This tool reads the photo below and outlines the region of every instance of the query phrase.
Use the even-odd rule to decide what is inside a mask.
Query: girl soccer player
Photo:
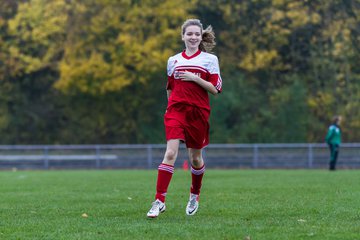
[[[182,39],[186,47],[184,51],[173,56],[168,59],[167,70],[168,79],[166,88],[168,99],[168,103],[164,119],[167,145],[163,160],[158,169],[155,200],[152,204],[151,208],[147,214],[148,217],[153,218],[157,217],[160,213],[165,211],[165,199],[168,187],[174,171],[174,166],[178,153],[180,142],[184,142],[187,148],[191,165],[191,169],[192,183],[190,189],[190,196],[186,208],[186,215],[193,215],[197,212],[199,205],[199,198],[205,167],[202,155],[202,149],[209,144],[209,124],[210,108],[208,92],[214,95],[216,95],[222,91],[222,81],[219,68],[218,59],[215,55],[209,53],[215,45],[215,36],[211,26],[209,26],[204,30],[201,22],[197,19],[187,19],[182,26]]]

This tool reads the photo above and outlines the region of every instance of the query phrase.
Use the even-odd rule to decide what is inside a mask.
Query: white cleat
[[[197,212],[199,205],[199,195],[193,194],[191,192],[190,196],[186,209],[186,214],[190,216],[195,214]]]
[[[148,213],[147,212],[147,217],[151,218],[155,218],[158,217],[159,214],[164,212],[166,209],[165,203],[161,202],[160,200],[156,199],[157,200],[152,203],[152,206]]]

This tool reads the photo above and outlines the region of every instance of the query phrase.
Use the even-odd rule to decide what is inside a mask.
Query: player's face
[[[342,117],[339,117],[338,121],[338,125],[340,125],[342,121]]]
[[[202,39],[201,27],[195,25],[191,25],[186,28],[184,33],[182,37],[182,39],[184,42],[187,49],[196,50],[197,50]]]

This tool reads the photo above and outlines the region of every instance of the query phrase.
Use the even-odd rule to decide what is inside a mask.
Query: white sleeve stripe
[[[220,76],[219,75],[216,87],[219,91],[222,87],[222,80]]]

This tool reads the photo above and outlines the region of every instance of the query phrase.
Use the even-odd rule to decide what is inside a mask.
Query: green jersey
[[[329,128],[325,139],[326,143],[331,144],[335,144],[340,145],[341,143],[341,130],[339,126],[335,124],[331,124]]]

